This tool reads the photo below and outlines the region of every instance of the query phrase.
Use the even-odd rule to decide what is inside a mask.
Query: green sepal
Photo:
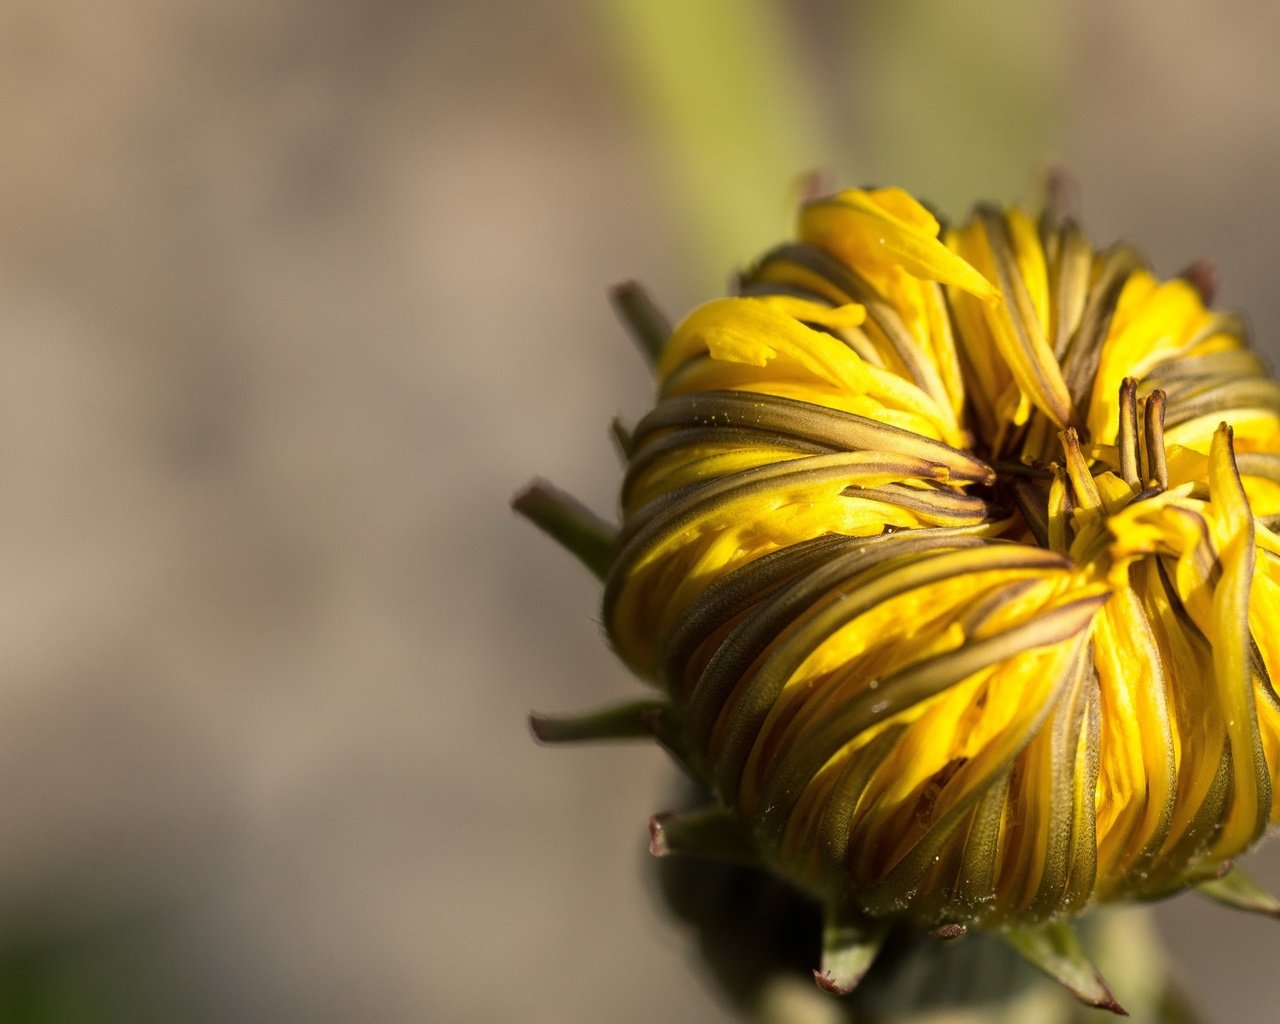
[[[610,434],[618,454],[625,465],[631,458],[635,451],[634,436],[634,431],[623,424],[619,417],[614,417],[610,424]]]
[[[611,288],[610,297],[616,312],[651,365],[656,365],[672,329],[670,322],[641,285],[634,281],[629,281]]]
[[[1232,868],[1220,877],[1199,883],[1196,887],[1198,892],[1218,902],[1233,908],[1280,919],[1280,901],[1237,868]]]
[[[882,921],[875,921],[837,905],[828,905],[825,914],[822,940],[823,944],[821,967],[813,972],[815,981],[822,990],[838,995],[846,995],[854,990],[866,974],[883,945],[889,926]]]
[[[696,778],[698,773],[691,762],[687,749],[686,732],[673,706],[665,703],[655,703],[642,713],[642,718],[650,736],[666,751],[688,776]]]
[[[1068,924],[1059,922],[1030,928],[1012,929],[1002,934],[1005,941],[1029,963],[1064,986],[1082,1003],[1124,1016],[1129,1015],[1119,1004],[1096,968],[1084,953],[1074,932]]]
[[[663,813],[652,816],[649,823],[650,842],[649,849],[652,855],[660,857],[676,854],[697,856],[736,863],[758,864],[758,857],[748,829],[739,817],[731,811],[718,807],[682,813]]]
[[[529,720],[531,730],[539,741],[552,744],[622,739],[652,739],[654,735],[653,717],[667,706],[661,701],[640,701],[603,709],[578,716],[555,717],[531,714]]]
[[[577,558],[601,581],[605,579],[612,564],[618,531],[616,527],[597,515],[576,499],[545,481],[535,481],[512,499],[512,508],[546,533]]]

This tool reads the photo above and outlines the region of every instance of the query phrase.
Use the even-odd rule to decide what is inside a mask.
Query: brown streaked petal
[[[761,726],[787,680],[820,642],[869,609],[893,597],[960,574],[979,571],[1021,569],[1041,571],[1064,566],[1062,560],[1053,553],[1020,545],[987,545],[913,559],[872,582],[863,582],[837,602],[826,604],[789,633],[748,681],[740,698],[734,703],[732,720],[728,723],[715,758],[715,778],[720,791],[729,800],[737,793],[741,774]],[[696,705],[702,686],[701,680],[690,705]],[[855,734],[845,734],[845,742]]]
[[[865,689],[851,697],[793,745],[781,759],[763,785],[761,799],[761,819],[769,832],[769,824],[784,820],[813,775],[845,744],[867,729],[939,693],[981,669],[1032,648],[1048,646],[1070,639],[1085,630],[1109,595],[1104,593],[1074,599],[1019,625],[985,639],[967,642],[959,648],[927,659],[879,681],[878,687]]]

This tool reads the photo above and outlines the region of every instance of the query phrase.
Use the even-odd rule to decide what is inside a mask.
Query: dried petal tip
[[[708,809],[679,814],[667,812],[654,815],[649,820],[649,851],[653,856],[661,857],[673,854],[685,854],[738,863],[757,863],[758,858],[748,833],[737,816],[723,809],[713,807]]]
[[[1179,276],[1194,287],[1205,305],[1211,305],[1216,295],[1218,284],[1218,275],[1217,268],[1210,262],[1203,260],[1199,260],[1186,267]]]
[[[666,830],[666,823],[674,816],[670,813],[653,814],[649,821],[649,853],[655,857],[663,857],[668,855],[672,852],[668,844]]]
[[[1076,215],[1080,205],[1080,186],[1078,181],[1065,167],[1053,166],[1048,169],[1044,181],[1044,209],[1042,218],[1047,227],[1060,231],[1064,224]]]
[[[1127,1011],[1122,1008],[1097,970],[1085,955],[1072,929],[1066,923],[1056,923],[1040,927],[1009,930],[1004,936],[1007,943],[1032,965],[1067,988],[1078,1000],[1086,1005],[1107,1010],[1121,1016],[1128,1016]]]
[[[830,172],[822,169],[814,168],[802,173],[797,180],[797,189],[802,203],[812,202],[831,194],[836,189],[837,185]]]

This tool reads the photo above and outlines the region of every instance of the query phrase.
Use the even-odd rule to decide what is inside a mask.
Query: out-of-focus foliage
[[[1043,43],[1064,36],[1065,12],[1047,0],[1031,0],[1012,9],[996,0],[947,5],[918,0],[836,3],[763,0],[710,0],[692,5],[675,0],[597,0],[621,57],[626,78],[681,207],[689,244],[672,258],[687,260],[688,269],[710,294],[721,289],[724,272],[783,233],[804,172],[825,172],[844,185],[859,184],[872,172],[947,209],[964,210],[977,195],[1006,200],[1026,193],[1058,147],[1065,72],[1063,50]]]

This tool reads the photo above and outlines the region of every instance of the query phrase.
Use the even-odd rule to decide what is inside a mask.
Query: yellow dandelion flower
[[[1019,951],[1095,1005],[1117,1007],[1078,949],[1066,922],[1095,903],[1161,897],[1195,885],[1225,902],[1273,912],[1275,904],[1230,867],[1280,816],[1273,784],[1280,764],[1280,535],[1280,390],[1249,346],[1239,318],[1211,310],[1196,275],[1161,282],[1127,245],[1096,251],[1072,221],[982,205],[962,227],[947,228],[902,190],[846,191],[803,207],[796,241],[777,247],[741,276],[740,295],[707,303],[669,332],[641,291],[624,288],[618,304],[656,358],[657,405],[620,439],[628,464],[616,530],[545,486],[531,488],[516,505],[581,555],[605,580],[603,623],[619,655],[661,697],[577,720],[534,720],[545,740],[654,734],[718,799],[705,813],[654,819],[653,849],[739,856],[764,865],[823,903],[828,919],[820,984],[843,992],[858,982],[889,922],[950,934],[970,926],[999,930]]]

